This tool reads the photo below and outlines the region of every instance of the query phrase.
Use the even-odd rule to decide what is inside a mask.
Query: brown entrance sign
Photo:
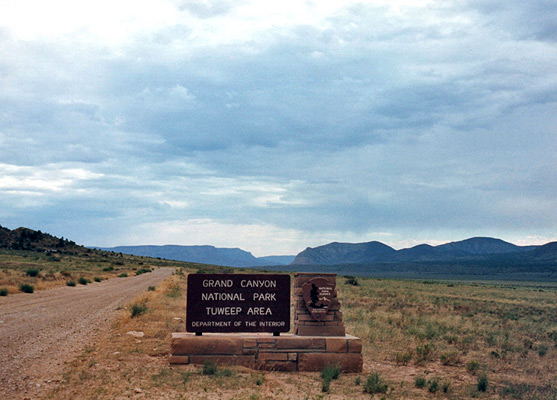
[[[316,321],[322,321],[328,312],[332,302],[335,287],[327,280],[323,278],[314,278],[305,283],[302,287],[304,300],[311,315]]]
[[[188,278],[187,297],[186,331],[195,333],[208,332],[230,333],[235,332],[288,332],[290,328],[290,276],[279,274],[270,275],[264,274],[189,274]]]

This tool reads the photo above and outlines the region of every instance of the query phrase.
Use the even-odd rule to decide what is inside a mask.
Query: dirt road
[[[64,362],[89,343],[96,333],[106,330],[117,314],[118,309],[152,286],[156,285],[172,274],[173,268],[161,268],[149,273],[127,278],[115,278],[98,283],[74,287],[64,287],[27,294],[21,294],[0,298],[0,398],[11,399],[33,397],[48,381],[57,379],[63,367]]]

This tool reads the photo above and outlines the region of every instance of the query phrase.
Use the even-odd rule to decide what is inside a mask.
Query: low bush
[[[122,274],[118,275],[118,277],[123,278],[127,277],[129,275],[126,273],[120,273]]]
[[[418,345],[416,348],[417,362],[420,363],[427,361],[433,361],[435,352],[435,347],[433,344],[429,343],[424,343],[426,344]]]
[[[470,360],[466,365],[466,369],[469,373],[474,374],[478,371],[480,366],[478,361],[474,360]]]
[[[486,373],[482,373],[478,378],[477,385],[477,390],[480,392],[486,392],[488,385],[488,378]]]
[[[148,289],[148,291],[155,291],[156,289],[156,287],[154,286],[149,286]]]
[[[388,389],[388,384],[384,382],[382,378],[378,372],[372,372],[368,377],[364,385],[364,392],[372,394],[379,393],[386,393]]]
[[[412,355],[410,353],[406,352],[396,352],[395,355],[395,362],[399,365],[407,365],[410,360],[412,359]]]
[[[145,300],[141,302],[135,303],[131,305],[131,309],[130,310],[131,314],[131,318],[134,318],[139,316],[143,314],[147,311],[147,306]]]
[[[348,284],[355,286],[358,286],[359,284],[356,278],[352,276],[345,276],[346,280],[345,283]]]
[[[34,286],[29,284],[20,284],[19,287],[20,291],[24,292],[25,293],[33,293],[34,291]]]
[[[66,281],[66,285],[72,287],[76,286],[76,282],[72,280],[68,281]]]
[[[96,282],[101,282],[102,280],[102,279],[98,277],[94,277],[93,281],[94,280]]]
[[[103,271],[108,272],[113,271],[114,269],[114,267],[112,266],[106,266],[108,267],[104,267],[103,270]]]
[[[7,296],[8,294],[8,289],[6,288],[0,288],[0,296]]]
[[[202,374],[205,375],[215,375],[217,371],[217,367],[215,363],[210,361],[206,361],[203,365]]]
[[[427,382],[425,377],[421,376],[417,376],[414,381],[414,386],[417,388],[424,388]]]
[[[83,277],[81,277],[78,279],[78,283],[83,285],[87,285],[89,283],[87,279]]]
[[[428,384],[428,391],[431,393],[436,393],[439,389],[439,379],[437,378],[432,378],[432,379],[428,381],[427,386]]]
[[[339,366],[335,365],[329,365],[324,368],[321,373],[322,383],[322,392],[328,392],[330,387],[330,384],[333,379],[337,379],[339,376],[341,371]]]
[[[450,382],[444,382],[442,386],[442,389],[443,393],[448,393],[449,391],[450,386]]]
[[[37,269],[27,269],[26,271],[26,275],[32,277],[36,277],[38,276],[40,271]]]
[[[140,275],[142,274],[151,272],[151,269],[149,268],[143,268],[141,269],[140,269],[136,271],[136,275]]]
[[[440,359],[440,360],[443,365],[453,365],[457,364],[461,361],[457,352],[453,351],[448,353],[441,354]]]

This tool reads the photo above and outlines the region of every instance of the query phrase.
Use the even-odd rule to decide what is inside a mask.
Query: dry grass
[[[358,278],[359,286],[346,285],[342,277],[337,278],[347,332],[361,337],[364,342],[364,374],[343,374],[332,382],[328,393],[322,393],[320,373],[266,373],[237,367],[219,368],[214,375],[203,375],[201,366],[168,366],[168,356],[171,332],[184,331],[185,297],[186,285],[185,274],[176,274],[152,291],[147,292],[131,304],[145,303],[148,311],[131,319],[130,306],[122,312],[113,329],[88,348],[67,367],[63,381],[47,395],[48,399],[242,399],[357,399],[384,398],[388,399],[471,398],[494,399],[557,399],[557,334],[556,287],[549,285],[536,286],[379,280]],[[364,392],[367,377],[378,371],[383,382],[389,385],[387,392],[373,395]],[[488,384],[485,392],[477,390],[482,373],[486,375]],[[129,331],[144,331],[144,337],[138,338],[128,335]],[[415,387],[416,378],[424,378],[424,388]]]
[[[94,251],[75,253],[49,253],[29,251],[17,251],[0,249],[0,288],[7,289],[8,295],[18,293],[20,284],[32,284],[37,291],[65,285],[70,281],[78,282],[81,277],[94,283],[95,278],[102,280],[119,276],[124,273],[131,276],[147,268],[158,266],[178,265],[185,266],[196,266],[192,263],[180,263],[150,258],[113,253]],[[38,276],[32,277],[25,273],[30,269],[39,270]]]

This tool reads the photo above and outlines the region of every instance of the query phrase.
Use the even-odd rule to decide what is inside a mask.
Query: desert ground
[[[337,277],[337,285],[347,332],[363,339],[364,371],[359,374],[342,373],[325,389],[321,373],[286,373],[257,371],[231,366],[171,366],[168,362],[171,332],[185,331],[186,274],[198,271],[196,267],[177,267],[172,270],[163,269],[131,278],[114,278],[82,287],[51,289],[31,294],[19,294],[1,298],[2,344],[15,309],[19,318],[27,318],[26,331],[12,341],[20,350],[2,345],[2,389],[4,398],[29,399],[328,399],[469,399],[557,399],[557,285],[549,283],[466,282],[399,280]],[[78,310],[65,322],[50,322],[60,334],[35,350],[35,346],[48,340],[42,335],[36,340],[39,317],[26,316],[24,309],[9,305],[24,301],[31,305],[40,303],[38,295],[55,296],[63,289],[70,294],[64,302],[68,310]],[[94,301],[80,301],[82,291],[95,289],[96,297],[109,296],[101,292],[123,292],[116,285],[137,279],[136,294],[127,293],[128,302],[114,298],[106,301],[105,311],[99,311]],[[97,316],[95,321],[83,322],[88,314]],[[60,314],[62,305],[52,301],[56,309]],[[203,272],[213,272],[208,266]],[[41,313],[52,313],[45,308]]]

